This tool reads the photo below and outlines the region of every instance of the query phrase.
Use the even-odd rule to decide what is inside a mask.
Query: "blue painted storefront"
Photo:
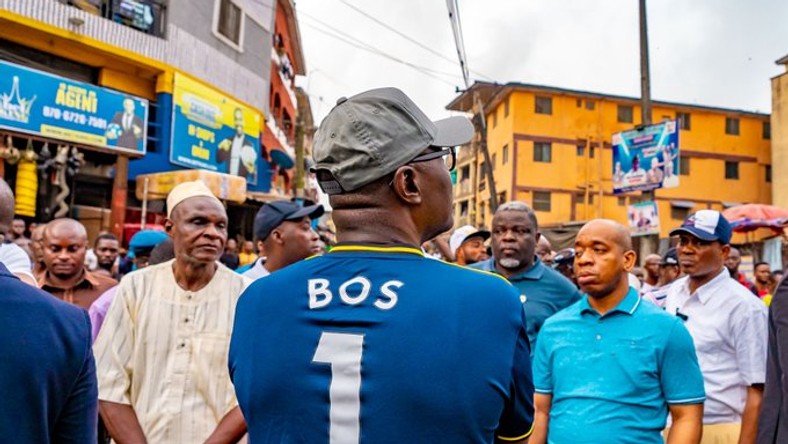
[[[170,162],[171,138],[173,111],[173,95],[168,93],[159,93],[155,105],[155,112],[151,116],[151,120],[148,137],[147,153],[141,158],[129,162],[129,180],[136,180],[138,175],[143,174],[184,170],[189,169]],[[257,184],[248,183],[246,188],[250,191],[261,192],[270,192],[273,167],[264,157],[258,155],[258,176]]]

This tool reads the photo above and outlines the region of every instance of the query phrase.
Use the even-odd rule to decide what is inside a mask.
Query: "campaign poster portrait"
[[[657,203],[653,201],[647,201],[634,204],[628,206],[628,220],[630,228],[630,232],[631,236],[642,236],[646,235],[659,234],[660,230],[659,213]]]
[[[0,128],[81,144],[142,156],[146,151],[148,115],[148,101],[141,98],[6,62],[0,61]]]
[[[201,169],[243,177],[249,184],[256,184],[261,160],[260,150],[261,116],[257,111],[242,104],[203,84],[176,72],[173,97],[172,138],[171,142],[170,161],[175,164],[191,168]]]
[[[679,133],[676,119],[637,129],[614,134],[612,139],[613,157],[613,190],[615,194],[637,191],[646,191],[662,188],[670,188],[679,186]]]

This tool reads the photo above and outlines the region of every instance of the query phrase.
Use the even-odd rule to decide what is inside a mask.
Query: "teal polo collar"
[[[641,299],[637,291],[633,287],[629,287],[629,291],[623,300],[613,309],[601,317],[605,317],[617,312],[630,315],[634,314],[640,304]],[[580,302],[580,314],[589,313],[599,316],[599,313],[592,307],[590,305],[588,301],[589,296],[586,294]]]

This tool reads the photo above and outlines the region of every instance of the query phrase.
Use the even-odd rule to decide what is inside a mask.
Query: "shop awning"
[[[247,192],[246,197],[250,200],[257,202],[264,203],[280,200],[290,200],[290,196],[283,195],[278,193],[270,192],[253,192],[249,191],[251,192]]]
[[[136,179],[136,196],[138,200],[149,199],[165,199],[169,192],[177,185],[183,182],[198,180],[202,180],[217,197],[223,200],[242,203],[246,201],[246,181],[243,177],[202,170],[180,170],[167,172],[139,175]],[[147,182],[147,195],[146,191],[146,180]]]
[[[690,201],[682,200],[671,200],[670,203],[671,207],[690,209],[694,207],[695,203]]]

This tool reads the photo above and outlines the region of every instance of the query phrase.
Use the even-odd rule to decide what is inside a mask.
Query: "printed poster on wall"
[[[612,139],[613,157],[613,189],[615,194],[637,191],[646,191],[661,188],[670,188],[679,186],[679,133],[676,120],[671,120],[637,129],[614,134]]]
[[[655,201],[647,201],[634,204],[628,207],[628,219],[630,228],[631,236],[640,236],[656,234],[660,234],[660,228],[658,207]]]
[[[148,101],[144,99],[17,65],[0,61],[0,128],[74,143],[94,146],[136,155],[145,155],[146,149],[148,114]]]
[[[256,184],[260,160],[260,146],[261,116],[257,111],[242,104],[205,85],[176,72],[173,97],[172,135],[170,157],[171,162],[182,166],[229,174],[244,177],[250,184]]]

